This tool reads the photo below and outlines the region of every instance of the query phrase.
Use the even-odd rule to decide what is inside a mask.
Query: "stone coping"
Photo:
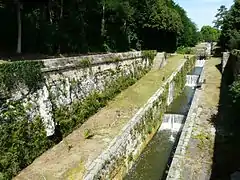
[[[195,121],[195,119],[197,116],[197,111],[199,98],[201,91],[201,89],[196,89],[195,94],[194,92],[192,103],[187,116],[185,123],[183,127],[179,141],[177,145],[176,150],[173,157],[172,162],[170,166],[166,180],[177,180],[181,179],[181,173],[183,162],[184,157],[186,153],[186,151],[189,141],[191,137],[192,132]],[[199,79],[199,83],[203,83],[204,79],[204,66],[203,68]]]

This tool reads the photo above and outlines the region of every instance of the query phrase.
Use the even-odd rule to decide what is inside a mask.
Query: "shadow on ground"
[[[229,95],[229,86],[233,81],[233,77],[231,71],[231,65],[230,60],[223,74],[221,85],[220,99],[218,111],[218,114],[213,116],[211,120],[214,125],[216,129],[216,133],[214,149],[214,153],[211,178],[213,180],[225,180],[230,179],[232,173],[233,173],[240,169],[240,115],[240,108],[238,113],[233,107],[231,102],[231,98]],[[220,68],[222,66],[217,64],[216,68]]]

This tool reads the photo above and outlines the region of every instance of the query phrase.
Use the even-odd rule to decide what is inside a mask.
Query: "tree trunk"
[[[21,5],[19,1],[17,0],[16,1],[17,11],[17,15],[18,31],[18,36],[17,47],[17,51],[15,52],[20,53],[21,53],[22,36],[22,29],[21,14]]]
[[[52,7],[52,3],[51,0],[49,0],[48,7],[49,16],[49,20],[52,25],[53,21],[53,19],[52,21],[53,17]]]
[[[104,0],[102,10],[102,16],[101,29],[101,35],[103,38],[104,40],[105,38],[105,0]]]

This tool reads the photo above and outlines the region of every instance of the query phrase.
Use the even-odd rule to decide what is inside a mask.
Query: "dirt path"
[[[197,114],[197,118],[195,119],[195,123],[191,137],[187,148],[186,155],[184,162],[183,171],[182,169],[181,179],[188,180],[204,180],[209,179],[211,175],[212,163],[214,152],[215,129],[212,120],[218,113],[218,106],[220,93],[221,79],[221,74],[217,67],[221,62],[221,58],[211,58],[206,62],[205,69],[205,74],[206,84],[203,85],[203,89],[200,94]]]
[[[108,105],[93,116],[78,129],[68,136],[61,142],[46,152],[20,173],[15,179],[22,180],[32,179],[37,180],[44,179],[42,180],[67,179],[81,179],[85,170],[85,165],[89,163],[97,157],[109,144],[121,131],[124,126],[138,110],[141,106],[145,104],[150,97],[154,94],[161,85],[183,61],[183,55],[178,55],[169,59],[168,58],[168,63],[163,69],[151,71],[136,83],[121,93],[112,101],[108,103]],[[94,136],[90,139],[84,139],[83,133],[85,129],[90,129]]]

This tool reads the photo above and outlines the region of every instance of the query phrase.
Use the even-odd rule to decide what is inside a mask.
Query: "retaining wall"
[[[122,179],[127,172],[132,166],[134,162],[148,142],[157,131],[161,124],[163,115],[168,105],[182,90],[185,84],[186,79],[185,76],[194,66],[195,59],[190,59],[192,60],[187,60],[182,64],[178,68],[167,80],[162,86],[148,101],[136,114],[122,130],[121,134],[116,137],[105,151],[94,161],[86,168],[86,172],[84,178],[85,180],[106,179]],[[169,87],[171,83],[174,83],[173,87],[177,88],[178,87],[182,89],[177,89],[173,92],[172,88]],[[172,96],[170,98],[167,96]]]
[[[3,103],[5,107],[9,108],[9,102],[19,102],[23,107],[27,117],[31,121],[38,117],[42,119],[45,125],[47,133],[47,137],[53,135],[55,131],[55,127],[56,123],[54,117],[55,113],[62,108],[66,111],[66,107],[70,108],[74,103],[83,101],[93,93],[100,93],[105,91],[112,86],[114,86],[120,80],[124,81],[129,80],[134,81],[138,79],[151,69],[153,62],[141,52],[129,52],[125,53],[120,53],[97,55],[86,56],[66,58],[62,58],[41,60],[43,67],[41,70],[43,74],[44,81],[41,85],[35,92],[31,92],[21,81],[18,87],[13,91],[10,97]],[[158,53],[158,58],[157,60],[164,64],[165,60],[164,53]],[[6,112],[6,108],[1,108]],[[12,107],[13,109],[18,107]],[[132,82],[128,83],[131,85]]]
[[[181,133],[181,135],[178,143],[168,172],[167,180],[177,180],[181,179],[181,173],[186,153],[186,149],[188,145],[191,135],[197,114],[198,105],[199,97],[201,91],[200,89],[196,89],[187,117]],[[198,83],[201,84],[204,82],[204,66],[200,76],[199,81]]]

